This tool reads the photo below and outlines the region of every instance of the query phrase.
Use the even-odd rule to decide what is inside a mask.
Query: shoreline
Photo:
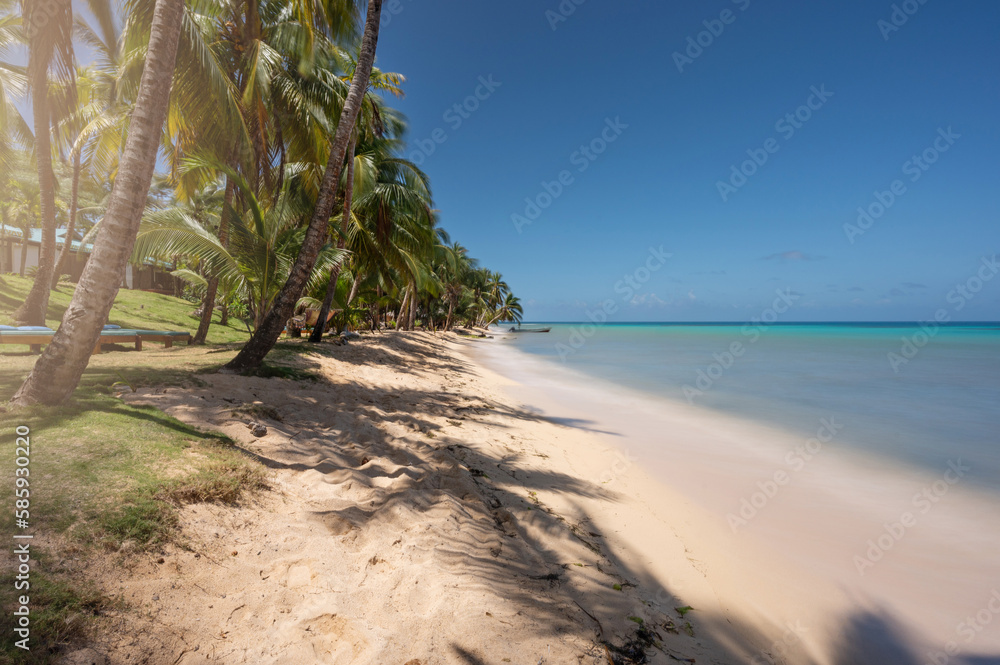
[[[971,640],[959,639],[954,617],[973,614],[990,601],[989,589],[1000,583],[990,552],[1000,545],[1000,524],[981,491],[960,485],[961,470],[942,469],[948,486],[924,512],[907,505],[914,489],[938,488],[942,478],[918,470],[875,467],[860,453],[818,449],[794,470],[786,467],[787,453],[808,443],[770,426],[662,399],[572,370],[496,341],[478,357],[517,387],[514,398],[540,408],[540,413],[588,419],[607,444],[632,451],[638,463],[637,497],[648,504],[671,505],[671,513],[659,516],[705,564],[706,577],[731,621],[752,625],[754,635],[785,642],[781,626],[804,626],[793,638],[801,658],[810,657],[816,663],[923,662],[923,655],[944,652],[946,645],[955,644],[961,653],[947,655],[952,660],[1000,652],[1000,630],[994,622]],[[850,643],[855,651],[844,661],[841,649]],[[758,506],[739,517],[751,497]]]
[[[593,480],[616,460],[611,449],[581,445],[576,429],[546,420],[512,402],[502,391],[507,382],[463,355],[480,342],[426,333],[390,333],[335,347],[303,345],[302,353],[290,354],[297,366],[320,377],[317,381],[202,374],[199,386],[146,388],[125,397],[129,403],[153,406],[188,424],[224,433],[269,469],[271,491],[239,507],[198,504],[180,510],[180,542],[147,554],[116,553],[92,566],[98,587],[142,612],[123,612],[100,634],[96,644],[114,663],[140,661],[184,665],[218,661],[267,663],[306,662],[428,665],[492,663],[609,663],[629,663],[615,649],[635,648],[641,630],[647,630],[649,662],[743,663],[756,654],[707,603],[689,612],[627,544],[642,506]],[[667,532],[645,529],[655,545],[680,564],[686,555],[679,541]],[[233,411],[258,412],[269,432],[257,439]]]
[[[662,473],[641,440],[607,416],[623,403],[599,392],[600,404],[587,404],[588,387],[580,387],[575,408],[551,400],[564,377],[548,365],[538,382],[520,383],[507,375],[519,361],[494,341],[419,332],[370,335],[344,346],[285,343],[279,361],[295,368],[297,379],[201,374],[193,385],[161,385],[122,395],[129,405],[155,407],[191,426],[224,434],[265,467],[271,490],[235,506],[195,504],[179,508],[178,539],[153,552],[122,551],[88,557],[89,575],[106,596],[121,599],[125,608],[99,620],[93,647],[111,663],[140,662],[186,665],[214,662],[463,665],[483,663],[579,663],[607,665],[611,648],[635,647],[643,629],[652,640],[644,645],[651,663],[858,665],[871,662],[922,665],[923,661],[896,658],[905,636],[893,632],[886,651],[872,650],[872,637],[896,626],[878,605],[837,588],[821,575],[792,565],[774,568],[774,551],[746,538],[737,550],[702,497]],[[706,436],[718,426],[695,413],[676,413],[667,431],[679,440],[699,424]],[[683,457],[715,463],[720,459],[690,443]],[[247,413],[268,426],[266,435],[256,438],[247,427]],[[727,472],[744,478],[753,472],[738,455]],[[651,415],[640,409],[617,414],[638,422]],[[678,462],[678,471],[690,482],[699,477]],[[733,440],[747,442],[746,430],[733,432]],[[614,652],[615,664],[631,662]]]

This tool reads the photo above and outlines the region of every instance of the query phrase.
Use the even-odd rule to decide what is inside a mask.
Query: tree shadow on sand
[[[318,472],[326,483],[363,485],[368,493],[365,503],[320,505],[311,516],[335,537],[361,526],[380,513],[402,513],[415,523],[428,519],[427,513],[451,507],[459,525],[454,542],[444,542],[434,551],[446,570],[450,563],[496,594],[530,610],[531,636],[555,643],[571,635],[586,636],[592,663],[635,640],[640,627],[650,630],[660,648],[648,645],[649,662],[683,662],[709,641],[723,654],[716,663],[800,663],[810,665],[793,648],[729,617],[696,610],[690,615],[675,610],[683,601],[648,568],[624,561],[595,526],[584,500],[619,501],[619,495],[596,482],[530,466],[531,449],[504,440],[504,419],[528,422],[546,421],[562,427],[593,431],[591,422],[542,415],[475,397],[445,381],[444,389],[372,388],[359,383],[299,382],[274,378],[215,376],[209,386],[189,390],[207,405],[224,393],[228,402],[249,401],[270,382],[283,381],[279,400],[268,404],[286,417],[267,423],[286,437],[282,444],[252,454],[268,468]],[[402,336],[388,336],[364,342],[371,348],[363,356],[346,347],[325,348],[317,355],[287,348],[278,355],[303,369],[323,376],[324,364],[319,356],[331,356],[352,365],[383,364],[396,371],[463,377],[476,373],[465,361],[436,353],[432,345]],[[845,621],[832,662],[836,665],[923,665],[928,659],[912,650],[913,641],[890,615],[860,611]],[[473,646],[469,643],[451,643],[451,662],[481,665],[497,660]],[[539,491],[558,492],[571,508],[561,515],[531,497]],[[491,441],[469,441],[460,425],[474,423],[490,427]],[[1000,657],[954,657],[946,661],[953,665],[1000,665]],[[499,621],[484,619],[483,631],[506,632]],[[617,656],[616,665],[648,661]],[[509,634],[508,639],[518,641],[525,635]]]

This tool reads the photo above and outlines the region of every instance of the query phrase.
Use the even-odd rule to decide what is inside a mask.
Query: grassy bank
[[[194,334],[199,322],[190,315],[199,305],[182,299],[154,293],[122,289],[118,294],[108,322],[126,328],[188,331]],[[0,324],[11,324],[14,311],[23,303],[31,287],[32,279],[3,274],[0,278]],[[231,316],[226,328],[219,324],[220,314],[216,308],[208,337],[208,343],[229,343],[245,341],[250,335],[242,322]],[[58,290],[52,291],[46,317],[46,326],[57,328],[72,296],[72,284],[63,283]]]
[[[0,476],[0,529],[5,534],[24,533],[14,522],[15,428],[22,426],[30,428],[30,533],[34,534],[31,578],[32,650],[29,654],[13,647],[11,617],[15,596],[12,560],[9,553],[1,556],[0,599],[2,606],[0,663],[46,663],[85,633],[90,618],[120,601],[100,596],[66,560],[153,550],[168,541],[178,542],[177,510],[182,504],[206,501],[230,504],[266,484],[263,468],[222,436],[194,429],[151,407],[127,404],[117,396],[138,386],[180,386],[200,383],[198,374],[224,364],[248,335],[237,328],[213,325],[209,339],[215,346],[162,348],[154,343],[142,351],[113,351],[94,356],[73,399],[63,406],[14,409],[5,406],[38,357],[22,352],[19,347],[0,347]],[[122,290],[109,320],[125,327],[194,330],[193,303],[163,295]],[[0,320],[8,319],[29,289],[29,280],[4,275],[0,291]],[[70,293],[52,293],[48,324],[55,327],[69,301]]]

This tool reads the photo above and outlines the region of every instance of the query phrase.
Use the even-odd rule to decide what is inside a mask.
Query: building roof
[[[79,241],[83,238],[77,229],[74,234],[74,238],[71,242],[71,251],[82,251],[89,254],[93,248],[91,243],[83,244]],[[0,224],[0,237],[12,237],[18,240],[22,239],[22,230],[16,227]],[[42,238],[42,230],[39,228],[33,228],[29,230],[28,243],[40,245]],[[64,244],[67,230],[64,226],[56,229],[56,244],[57,248],[61,248]]]
[[[84,244],[80,242],[83,234],[77,229],[74,233],[75,238],[71,242],[71,251],[80,252],[90,254],[94,246],[90,243]],[[22,237],[22,231],[16,227],[0,224],[0,241],[4,238],[12,238],[20,241]],[[41,228],[31,228],[26,242],[33,245],[41,245],[42,233]],[[147,266],[154,266],[168,270],[172,267],[168,262],[147,257],[142,263]],[[56,248],[60,249],[64,246],[67,229],[59,226],[56,230]]]

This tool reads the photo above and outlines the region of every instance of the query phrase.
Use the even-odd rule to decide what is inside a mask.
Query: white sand
[[[102,587],[136,606],[109,624],[98,647],[115,663],[361,663],[401,665],[610,662],[596,635],[618,644],[634,633],[638,617],[661,635],[663,650],[650,649],[650,663],[862,663],[850,649],[857,633],[873,628],[878,642],[886,608],[879,595],[857,595],[829,570],[795,561],[831,549],[851,553],[834,527],[826,540],[803,547],[774,537],[786,524],[815,519],[816,493],[831,470],[813,463],[736,537],[721,519],[758,480],[774,472],[773,432],[683,409],[666,413],[631,396],[596,392],[545,366],[533,366],[494,342],[416,333],[379,336],[299,361],[326,380],[314,383],[208,375],[206,388],[153,390],[134,396],[185,421],[228,433],[271,465],[274,490],[243,507],[191,506],[182,514],[183,536],[191,550],[169,547],[122,571],[119,555],[99,564]],[[283,422],[267,421],[269,435],[255,440],[232,408],[257,402],[277,408]],[[660,424],[647,436],[621,436],[639,421]],[[483,364],[530,378],[530,386],[506,379]],[[895,659],[890,648],[868,663],[923,662]],[[892,577],[897,565],[884,563],[872,572]],[[984,633],[973,646],[984,651],[995,637]],[[845,637],[844,622],[861,616],[862,623]],[[943,622],[939,635],[954,632],[954,622]],[[916,604],[913,616],[937,609]],[[683,619],[674,608],[695,607]],[[801,533],[821,533],[804,522]]]
[[[183,421],[226,432],[272,466],[274,489],[250,505],[237,508],[197,505],[182,512],[183,538],[190,549],[172,548],[145,556],[124,571],[120,554],[92,567],[106,593],[120,594],[134,607],[109,622],[96,647],[114,663],[360,663],[404,665],[468,664],[609,663],[605,650],[596,643],[599,621],[603,639],[619,644],[638,627],[629,617],[640,618],[663,637],[663,650],[650,650],[651,663],[740,663],[717,637],[719,609],[699,600],[712,597],[679,539],[641,501],[628,494],[626,481],[604,484],[598,479],[615,464],[617,453],[591,434],[544,420],[516,405],[503,391],[503,380],[460,356],[457,349],[479,343],[418,333],[388,335],[330,349],[331,358],[303,357],[301,365],[326,377],[321,383],[208,375],[203,388],[150,390],[128,398],[155,405]],[[236,405],[256,402],[277,408],[283,422],[267,421],[268,435],[256,440],[231,412]],[[655,570],[668,569],[690,582],[692,602],[671,595]],[[631,544],[657,551],[655,569]],[[688,604],[698,607],[683,620],[674,608]]]

